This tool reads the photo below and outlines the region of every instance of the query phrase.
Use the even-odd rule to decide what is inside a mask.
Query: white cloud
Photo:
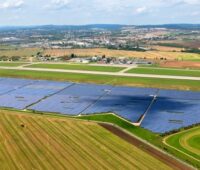
[[[22,0],[7,0],[7,1],[0,3],[0,9],[16,9],[20,8],[24,5],[24,1]]]
[[[183,4],[192,5],[196,5],[200,4],[200,0],[156,0],[158,4],[160,2],[164,4],[170,4],[168,5],[172,4],[170,5],[177,4]]]
[[[190,14],[192,16],[196,16],[200,15],[200,12],[199,11],[195,11]]]
[[[183,2],[187,4],[194,5],[200,4],[200,0],[182,0]]]
[[[143,13],[147,11],[147,7],[145,5],[144,7],[140,7],[135,10],[136,13],[139,14]]]
[[[67,8],[70,3],[70,0],[52,0],[50,4],[46,6],[45,7],[45,8],[58,9]]]

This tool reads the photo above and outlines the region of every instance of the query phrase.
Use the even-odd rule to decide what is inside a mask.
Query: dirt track
[[[144,151],[148,153],[159,160],[163,162],[172,168],[176,170],[192,170],[192,168],[186,165],[164,153],[156,149],[132,136],[127,133],[126,133],[118,128],[108,124],[103,123],[99,123],[99,125],[100,125],[114,134],[118,136],[128,142],[138,147]]]

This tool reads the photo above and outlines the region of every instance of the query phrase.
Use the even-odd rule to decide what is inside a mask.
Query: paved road
[[[0,67],[0,69],[17,70],[22,70],[27,71],[25,70],[34,71],[39,71],[54,72],[71,73],[85,74],[100,75],[120,76],[129,77],[135,77],[152,78],[169,79],[186,80],[195,80],[200,81],[200,77],[196,77],[180,76],[176,76],[160,75],[142,74],[138,74],[115,72],[106,72],[88,71],[72,70],[54,69],[35,68],[19,67]]]

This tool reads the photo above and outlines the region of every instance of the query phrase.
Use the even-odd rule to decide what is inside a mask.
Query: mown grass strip
[[[133,86],[146,87],[159,88],[168,89],[189,90],[194,90],[198,91],[200,90],[200,86],[199,85],[200,81],[186,80],[167,79],[153,78],[128,77],[119,76],[99,75],[84,74],[68,73],[49,72],[41,71],[32,71],[18,70],[0,69],[0,77],[9,77],[20,78],[37,79],[41,79],[59,81],[68,81],[85,83],[106,84],[114,85]]]
[[[90,71],[107,72],[118,72],[126,68],[127,67],[121,67],[105,66],[98,66],[86,65],[70,64],[32,64],[34,65],[30,65],[26,67],[33,68],[39,68],[54,69],[58,69],[71,70],[75,70]]]
[[[196,149],[195,145],[187,146],[187,143],[184,143],[188,141],[183,142],[188,135],[192,136],[190,135],[194,134],[197,138],[199,141],[200,139],[200,127],[196,127],[194,128],[193,128],[189,130],[183,131],[179,133],[173,135],[169,135],[171,136],[165,138],[166,143],[173,147],[177,148],[177,149],[186,153],[187,154],[191,155],[191,156],[200,160],[200,158],[199,154],[198,154],[191,149],[192,146],[195,150],[196,151],[200,152],[199,147],[199,146],[198,144]]]
[[[155,68],[135,68],[130,70],[126,73],[142,74],[160,75],[164,75],[177,76],[183,76],[196,77],[200,77],[200,71],[198,70],[184,70],[178,69],[180,70],[176,69],[177,70],[173,69],[169,69]]]
[[[0,67],[16,67],[21,66],[25,64],[26,64],[28,63],[14,62],[0,62]]]

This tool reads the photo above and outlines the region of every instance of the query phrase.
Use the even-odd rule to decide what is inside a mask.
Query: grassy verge
[[[27,63],[17,62],[0,62],[0,66],[5,67],[17,67],[25,64]]]
[[[86,65],[70,64],[34,64],[27,67],[36,68],[40,68],[55,69],[59,69],[72,70],[76,70],[91,71],[108,72],[118,72],[126,68],[124,67],[120,67],[104,66],[96,66]]]
[[[158,134],[156,134],[142,128],[133,126],[132,124],[122,119],[121,119],[113,114],[99,114],[97,115],[89,115],[78,117],[75,118],[79,119],[93,121],[106,122],[114,124],[126,130],[134,135],[135,135],[148,142],[175,156],[184,161],[192,165],[197,168],[200,168],[200,163],[197,161],[185,155],[166,145],[161,141],[163,141],[163,137],[162,137]]]
[[[161,75],[166,75],[181,76],[187,76],[196,77],[200,77],[200,71],[198,70],[183,70],[179,69],[181,70],[175,69],[167,69],[163,68],[165,69],[159,68],[160,69],[154,68],[136,68],[129,70],[127,73],[145,74]]]
[[[168,137],[166,137],[166,143],[173,147],[174,147],[183,152],[190,155],[195,158],[199,159],[200,161],[200,154],[199,156],[200,150],[199,142],[200,140],[200,128],[199,126],[188,130],[185,130],[179,133],[171,135]]]
[[[52,72],[42,71],[32,71],[18,70],[0,69],[0,77],[12,77],[19,78],[40,79],[52,80],[61,81],[69,81],[86,83],[107,84],[114,85],[133,86],[146,87],[159,88],[168,89],[189,90],[196,90],[196,91],[200,90],[200,86],[199,85],[200,81],[186,80],[164,79],[154,78],[150,78],[128,77],[119,76],[99,75],[83,74],[69,73]]]

